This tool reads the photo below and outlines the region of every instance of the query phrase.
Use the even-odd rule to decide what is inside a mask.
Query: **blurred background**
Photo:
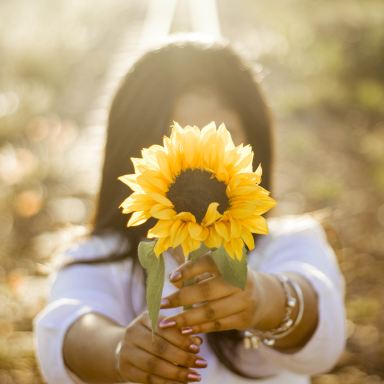
[[[47,290],[46,263],[74,232],[81,232],[91,211],[98,182],[106,113],[111,95],[118,81],[138,54],[148,45],[170,33],[196,31],[226,37],[255,65],[275,117],[277,145],[276,198],[280,203],[276,214],[296,214],[314,210],[324,217],[329,238],[336,251],[347,285],[348,342],[346,350],[333,372],[312,379],[315,384],[353,383],[384,384],[384,254],[384,2],[380,0],[217,0],[100,0],[96,1],[74,0],[0,0],[0,383],[42,383],[33,353],[32,319],[43,306]]]

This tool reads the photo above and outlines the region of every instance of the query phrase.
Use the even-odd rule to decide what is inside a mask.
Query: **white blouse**
[[[304,275],[312,284],[318,296],[319,322],[313,336],[301,350],[292,354],[286,354],[265,346],[255,350],[248,350],[240,343],[233,357],[239,368],[250,374],[270,377],[259,380],[241,378],[227,369],[210,349],[204,334],[199,334],[204,340],[199,353],[208,361],[208,368],[198,369],[202,377],[201,383],[214,384],[244,384],[248,383],[273,384],[309,384],[311,375],[328,371],[334,366],[345,346],[344,280],[341,274],[333,251],[327,242],[324,232],[320,224],[308,215],[268,219],[270,234],[261,237],[254,250],[249,253],[248,262],[250,267],[263,272],[272,273],[292,271]],[[42,375],[48,383],[57,384],[84,383],[64,365],[62,350],[64,337],[70,325],[85,313],[96,312],[111,318],[123,326],[127,326],[134,318],[130,302],[131,293],[134,310],[138,313],[145,309],[141,300],[144,288],[142,283],[139,268],[134,275],[132,285],[136,292],[129,292],[129,280],[131,265],[131,259],[121,262],[92,265],[74,265],[51,275],[51,290],[48,304],[34,319],[34,340]],[[113,251],[121,252],[121,235],[115,233],[103,236],[94,236],[69,248],[60,255],[61,259],[91,259],[108,255]],[[177,266],[177,262],[171,255],[165,253],[165,276]],[[163,296],[172,293],[176,288],[165,278]],[[180,311],[180,308],[160,310],[164,316]]]

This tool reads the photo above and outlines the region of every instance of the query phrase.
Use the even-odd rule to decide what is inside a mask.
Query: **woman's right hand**
[[[206,361],[200,356],[196,355],[199,351],[199,346],[203,340],[197,336],[183,335],[177,328],[173,327],[164,329],[158,328],[152,337],[151,323],[146,310],[125,328],[120,356],[120,375],[123,380],[139,383],[165,384],[195,382],[201,380],[199,373],[191,368],[205,368],[207,365]]]

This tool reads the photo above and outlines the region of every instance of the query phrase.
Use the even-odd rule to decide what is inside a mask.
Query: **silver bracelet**
[[[115,371],[117,374],[117,375],[119,382],[125,382],[126,380],[122,377],[121,370],[121,353],[123,344],[123,340],[120,340],[117,345],[116,347],[114,357],[115,355]]]
[[[279,327],[271,330],[265,331],[254,329],[248,329],[242,332],[244,337],[243,341],[245,349],[257,349],[262,344],[269,346],[273,346],[276,340],[286,337],[289,334],[295,329],[302,319],[304,311],[304,297],[300,285],[283,274],[275,275],[282,285],[286,296],[286,300],[285,315]],[[295,320],[292,319],[292,314],[296,305],[298,305],[298,313]],[[295,293],[297,299],[292,295],[290,286]]]

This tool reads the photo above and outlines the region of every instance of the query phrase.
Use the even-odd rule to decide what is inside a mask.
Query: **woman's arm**
[[[250,327],[261,330],[269,330],[277,328],[281,324],[285,314],[286,300],[286,295],[281,284],[274,275],[257,272],[248,268],[249,278],[253,279],[250,289],[255,291],[250,293],[259,302],[255,309],[255,318]],[[317,295],[312,285],[302,275],[295,273],[285,273],[290,279],[295,281],[300,287],[303,294],[303,301],[304,311],[301,319],[293,330],[286,336],[275,341],[274,348],[287,353],[294,353],[305,345],[311,338],[318,324],[318,300]],[[295,323],[298,313],[298,306],[296,305],[293,311],[292,318]],[[294,297],[298,300],[300,298]]]
[[[109,319],[94,313],[87,314],[76,321],[70,328],[66,334],[63,349],[64,359],[68,367],[81,379],[88,383],[113,383],[123,381],[160,384],[167,383],[181,383],[198,381],[200,375],[192,368],[205,368],[206,364],[201,356],[195,355],[199,350],[200,341],[198,337],[191,337],[182,335],[176,329],[160,330],[152,337],[149,318],[147,312],[143,312],[140,316],[130,323],[127,328],[122,327]],[[115,359],[115,350],[119,341],[123,341],[120,357],[120,369],[117,373]]]
[[[216,265],[208,254],[193,262],[189,261],[180,266],[177,270],[181,275],[176,279],[171,279],[180,289],[163,300],[163,308],[175,307],[194,304],[205,303],[201,306],[167,318],[161,325],[165,328],[173,321],[187,333],[195,333],[234,329],[242,330],[253,328],[264,330],[274,329],[282,323],[285,314],[286,296],[280,282],[271,274],[257,272],[248,268],[247,284],[244,290],[227,283],[222,278]],[[304,299],[304,311],[302,319],[292,333],[286,337],[279,340],[276,344],[277,349],[293,352],[307,343],[316,328],[318,315],[316,294],[312,286],[302,276],[292,273],[288,275],[299,284],[302,290]],[[183,287],[185,281],[198,277],[202,272],[208,272],[216,276],[194,285]],[[293,320],[297,315],[297,305],[293,314]]]
[[[64,341],[68,341],[67,336],[68,330],[75,331],[79,329],[75,326],[78,322],[96,315],[103,319],[103,325],[107,320],[122,327],[127,321],[129,314],[129,309],[126,304],[128,300],[124,297],[119,276],[123,276],[122,271],[129,273],[128,263],[124,262],[118,267],[110,264],[98,265],[74,265],[58,271],[52,278],[49,301],[45,308],[34,318],[34,338],[37,357],[41,372],[46,382],[51,383],[66,383],[83,382],[73,372],[66,363],[73,365],[70,359],[64,360]],[[100,334],[85,340],[95,340],[98,346],[102,342]],[[82,254],[94,250],[88,249],[81,250]],[[79,337],[78,341],[85,341],[84,337]],[[100,368],[105,369],[102,363]],[[65,350],[68,351],[67,344]]]
[[[184,269],[190,269],[193,263],[185,263],[181,268],[179,280],[175,279],[177,274],[173,275],[174,283],[181,289],[167,298],[168,306],[188,305],[196,303],[204,304],[169,318],[168,324],[173,324],[172,319],[180,327],[184,327],[186,333],[209,332],[230,329],[244,329],[250,327],[270,329],[278,325],[284,314],[284,292],[280,284],[272,275],[276,273],[288,274],[299,283],[303,291],[305,310],[303,318],[296,330],[290,335],[278,342],[275,348],[261,346],[259,350],[246,350],[240,346],[237,355],[242,366],[252,372],[255,368],[254,360],[262,354],[276,370],[285,369],[300,373],[313,374],[328,370],[335,364],[345,344],[345,327],[344,323],[345,313],[343,300],[344,294],[343,280],[333,253],[328,244],[320,225],[312,219],[302,227],[294,225],[294,229],[278,235],[267,250],[263,249],[265,259],[260,268],[254,268],[251,257],[249,268],[254,269],[253,277],[248,276],[247,289],[242,292],[226,283],[217,275],[210,280],[182,288],[181,282],[184,278]],[[196,267],[193,275],[197,275],[207,268],[214,270],[215,266],[207,261],[198,271]]]
[[[77,383],[92,382],[116,383],[116,377],[114,351],[119,340],[124,340],[121,356],[121,373],[126,381],[146,383],[151,379],[153,383],[164,382],[165,378],[174,383],[186,382],[188,374],[197,374],[191,367],[204,368],[204,360],[195,353],[199,352],[197,337],[182,335],[176,330],[168,330],[159,336],[155,335],[153,344],[150,323],[144,313],[135,319],[126,306],[128,301],[126,285],[122,283],[122,278],[129,272],[121,266],[106,264],[104,265],[75,265],[58,272],[51,290],[50,302],[35,319],[34,323],[37,357],[45,380],[49,383]],[[195,381],[192,376],[188,381]],[[129,324],[129,319],[133,319]]]
[[[82,380],[89,383],[94,382],[105,382],[110,383],[119,381],[115,367],[114,352],[118,343],[124,336],[125,330],[115,322],[102,315],[90,312],[82,316],[73,323],[66,333],[63,345],[63,355],[66,366]]]

